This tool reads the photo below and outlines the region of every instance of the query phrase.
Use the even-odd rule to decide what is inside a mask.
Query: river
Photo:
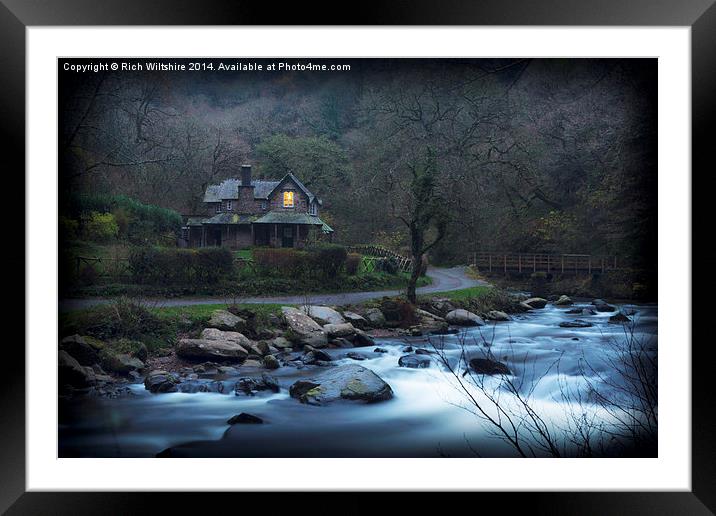
[[[608,389],[618,389],[620,380],[613,365],[618,356],[614,343],[626,342],[625,326],[607,323],[611,312],[588,315],[567,315],[567,309],[590,306],[583,302],[570,307],[552,306],[513,316],[513,320],[465,330],[458,334],[431,338],[432,344],[423,337],[376,339],[377,345],[388,353],[373,353],[373,348],[337,349],[327,350],[338,364],[357,363],[375,372],[391,386],[395,396],[390,400],[373,404],[338,402],[324,406],[304,405],[288,396],[288,388],[297,378],[309,376],[311,371],[285,367],[272,372],[282,388],[279,393],[259,394],[253,397],[236,396],[230,387],[227,393],[207,392],[150,394],[140,383],[130,385],[131,396],[116,398],[78,398],[60,403],[59,456],[106,457],[150,457],[162,453],[169,456],[208,457],[497,457],[517,455],[514,447],[493,435],[493,428],[474,414],[475,406],[435,354],[430,368],[410,369],[397,366],[406,346],[429,349],[435,344],[450,365],[456,366],[463,350],[470,356],[482,356],[487,350],[510,368],[520,389],[550,428],[563,426],[574,413],[575,401],[565,401],[564,392],[575,392],[588,381]],[[620,305],[622,309],[635,311],[632,336],[656,350],[658,309],[656,305]],[[244,411],[264,419],[264,425],[227,425],[227,418]],[[485,377],[487,392],[499,393],[505,403],[516,402],[513,395],[498,388],[500,377]],[[585,328],[562,328],[558,324],[579,318],[593,325]],[[605,417],[600,408],[587,401],[578,406],[592,416]],[[484,393],[467,383],[469,394],[485,407]],[[208,382],[219,380],[230,386],[237,377],[217,376],[200,380]],[[362,353],[367,359],[358,362],[345,357],[347,350]]]

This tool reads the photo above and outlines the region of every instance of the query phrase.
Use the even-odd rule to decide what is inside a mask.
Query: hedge
[[[233,256],[228,249],[220,248],[184,249],[151,247],[137,247],[131,251],[129,258],[129,268],[133,279],[136,283],[154,285],[162,284],[183,285],[216,284],[233,275],[234,271]]]

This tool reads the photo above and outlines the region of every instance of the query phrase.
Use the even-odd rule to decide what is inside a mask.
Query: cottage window
[[[217,203],[215,209],[216,213],[221,213],[221,203]]]
[[[292,191],[284,191],[283,196],[283,207],[286,208],[293,208],[294,206],[294,192]]]
[[[309,209],[309,214],[312,215],[317,215],[317,205],[314,201],[314,203],[311,203]]]
[[[261,210],[265,211],[267,208],[267,203],[266,201],[262,201],[260,204],[260,206]]]
[[[228,211],[232,211],[232,201],[227,201],[226,204],[226,210]]]

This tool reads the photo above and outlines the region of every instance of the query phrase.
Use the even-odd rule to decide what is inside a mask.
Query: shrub
[[[397,274],[399,270],[398,263],[395,258],[389,257],[391,258],[383,258],[376,261],[375,268],[377,271],[381,271],[390,274]]]
[[[347,251],[345,247],[334,244],[321,244],[316,245],[309,249],[310,256],[310,265],[313,274],[325,278],[332,278],[336,277],[343,271],[347,258]]]
[[[257,248],[253,250],[253,258],[256,265],[262,272],[270,274],[278,273],[295,277],[299,277],[307,274],[309,263],[307,252],[288,248]]]
[[[119,228],[112,213],[106,213],[92,212],[85,224],[84,230],[87,238],[94,241],[103,242],[116,238],[119,232]]]
[[[59,225],[60,237],[66,239],[73,239],[79,237],[79,224],[77,220],[69,218],[64,216],[59,216]]]
[[[357,274],[362,260],[362,256],[357,253],[348,253],[345,264],[346,273],[352,276]]]

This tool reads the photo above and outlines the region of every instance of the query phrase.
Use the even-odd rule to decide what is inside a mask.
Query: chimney
[[[241,168],[241,182],[242,186],[251,186],[251,165],[242,165]]]

